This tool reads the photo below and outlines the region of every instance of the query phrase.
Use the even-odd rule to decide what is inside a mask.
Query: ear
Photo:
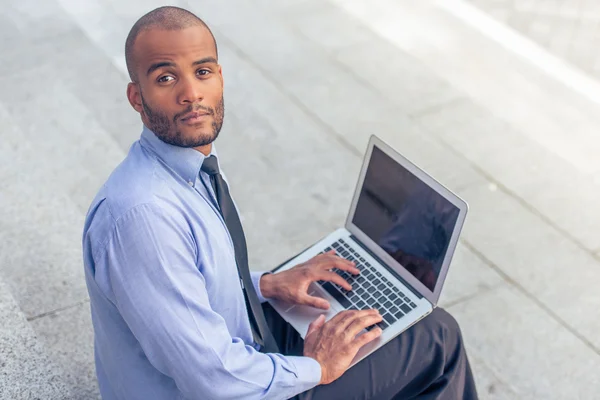
[[[143,110],[141,94],[139,87],[139,84],[133,82],[129,82],[127,86],[127,98],[131,105],[138,113],[143,114]]]
[[[218,70],[221,81],[222,89],[224,89],[224,80],[222,72],[222,67],[219,63],[218,68]]]

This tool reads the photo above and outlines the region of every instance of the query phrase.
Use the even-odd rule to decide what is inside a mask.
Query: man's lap
[[[437,308],[428,316],[344,373],[339,379],[328,385],[321,385],[301,394],[297,398],[302,400],[315,399],[333,399],[338,398],[351,399],[390,399],[400,392],[403,397],[409,398],[426,392],[431,383],[444,374],[444,367],[449,357],[456,357],[458,362],[467,362],[458,354],[448,354],[463,346],[459,327],[455,320],[445,310]],[[289,355],[303,355],[303,341],[299,334],[269,305],[264,306],[267,320],[280,347],[281,353]],[[432,391],[431,398],[440,398]]]

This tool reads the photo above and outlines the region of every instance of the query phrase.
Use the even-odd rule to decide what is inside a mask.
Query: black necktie
[[[204,160],[201,169],[210,176],[212,186],[216,195],[221,214],[224,220],[233,242],[237,267],[239,275],[242,281],[244,296],[254,338],[254,340],[262,346],[261,350],[270,353],[279,353],[278,347],[266,321],[261,305],[253,285],[249,271],[246,241],[241,222],[225,181],[219,171],[217,160],[215,156],[211,155]]]

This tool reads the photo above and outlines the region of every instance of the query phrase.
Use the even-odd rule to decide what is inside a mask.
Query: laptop
[[[306,306],[293,305],[275,300],[268,300],[276,311],[305,338],[310,323],[323,313],[328,321],[339,312],[349,309],[378,309],[384,319],[378,324],[382,329],[382,335],[361,348],[352,363],[351,367],[429,314],[436,307],[468,209],[467,203],[375,136],[371,135],[345,226],[333,232],[275,269],[274,272],[284,271],[317,255],[333,250],[341,257],[354,262],[361,273],[355,276],[337,269],[332,269],[349,282],[353,288],[350,292],[332,282],[319,281],[311,284],[309,294],[326,299],[330,304],[330,310],[322,310]]]

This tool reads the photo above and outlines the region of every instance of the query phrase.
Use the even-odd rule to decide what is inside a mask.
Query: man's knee
[[[435,327],[447,330],[447,331],[456,333],[460,336],[460,328],[458,323],[455,318],[444,309],[439,307],[436,307],[429,316],[425,318],[431,324]]]
[[[420,325],[421,330],[420,335],[424,332],[429,335],[431,335],[431,340],[440,346],[443,346],[446,351],[453,349],[462,347],[463,343],[462,334],[458,323],[454,317],[445,310],[441,308],[436,308],[430,314],[416,325]]]

